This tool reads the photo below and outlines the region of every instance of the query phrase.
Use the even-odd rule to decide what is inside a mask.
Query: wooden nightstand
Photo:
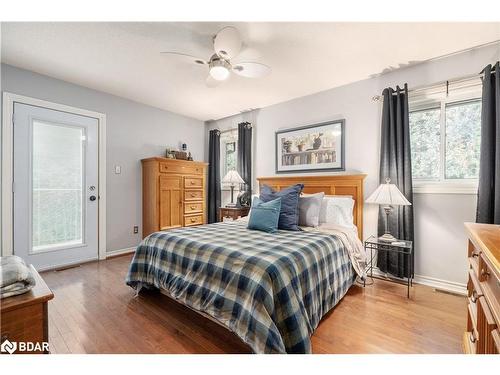
[[[238,219],[239,217],[243,217],[248,215],[250,208],[251,207],[236,207],[232,208],[226,207],[220,207],[219,210],[219,221],[222,222],[224,217],[228,218],[232,218],[234,220]]]
[[[38,347],[34,347],[30,354],[45,353],[50,352],[46,346],[49,340],[48,327],[48,301],[54,297],[52,292],[45,283],[33,266],[29,266],[37,284],[29,292],[22,294],[5,298],[1,300],[1,340],[2,344],[6,340],[17,343],[17,349],[16,353],[19,353],[19,342],[29,342],[38,344]]]

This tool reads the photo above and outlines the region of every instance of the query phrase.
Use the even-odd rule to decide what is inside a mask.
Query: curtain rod
[[[217,128],[217,130],[219,130],[220,134],[228,133],[229,132],[238,131],[238,128],[232,128],[224,130],[220,130],[220,129]],[[251,122],[245,121],[240,123],[239,124],[251,125]]]
[[[216,129],[222,134],[231,132],[236,131],[239,129],[237,128],[232,128],[224,130],[223,131],[219,129]]]
[[[431,88],[458,82],[465,81],[475,78],[484,78],[484,73],[475,73],[465,76],[459,77],[436,83],[430,85],[426,85],[418,86],[412,89],[408,89],[408,93],[412,93],[424,90]],[[382,95],[376,95],[372,97],[372,101],[378,101],[382,99]],[[495,73],[495,69],[491,69],[491,73]],[[397,95],[397,92],[394,92],[393,95]]]

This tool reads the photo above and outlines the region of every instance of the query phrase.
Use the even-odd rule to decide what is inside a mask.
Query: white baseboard
[[[427,276],[419,275],[415,275],[414,282],[420,284],[429,286],[439,290],[450,292],[462,295],[467,295],[467,288],[466,284],[450,281],[440,279]]]
[[[132,247],[128,248],[120,249],[108,251],[106,253],[106,257],[109,257],[131,253],[135,252],[136,248],[137,247]]]
[[[467,295],[467,288],[466,284],[445,280],[440,279],[432,277],[420,275],[415,274],[413,282],[417,284],[428,286],[438,290],[449,292],[462,295]],[[373,275],[383,276],[386,274],[382,272],[377,268],[373,268]]]

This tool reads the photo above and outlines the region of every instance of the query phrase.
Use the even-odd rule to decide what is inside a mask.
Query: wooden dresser
[[[178,227],[205,224],[206,220],[206,177],[207,163],[180,160],[157,157],[142,159],[143,183],[143,238],[154,232]]]
[[[468,295],[467,330],[464,334],[463,341],[463,348],[465,353],[476,354],[500,354],[500,225],[494,225],[470,223],[465,223],[468,237],[468,253],[469,269],[467,289]]]
[[[43,345],[49,341],[48,328],[48,301],[52,299],[54,295],[34,268],[30,265],[36,284],[33,289],[26,293],[15,296],[8,297],[0,300],[1,315],[0,326],[1,344],[6,340],[16,343],[18,350],[14,353],[40,354],[49,352],[48,347]],[[27,351],[20,351],[20,342],[38,344]]]

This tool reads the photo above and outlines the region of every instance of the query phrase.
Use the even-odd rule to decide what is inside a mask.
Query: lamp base
[[[378,240],[385,242],[393,242],[398,240],[395,237],[389,233],[385,233],[385,234],[379,237],[378,236]]]

